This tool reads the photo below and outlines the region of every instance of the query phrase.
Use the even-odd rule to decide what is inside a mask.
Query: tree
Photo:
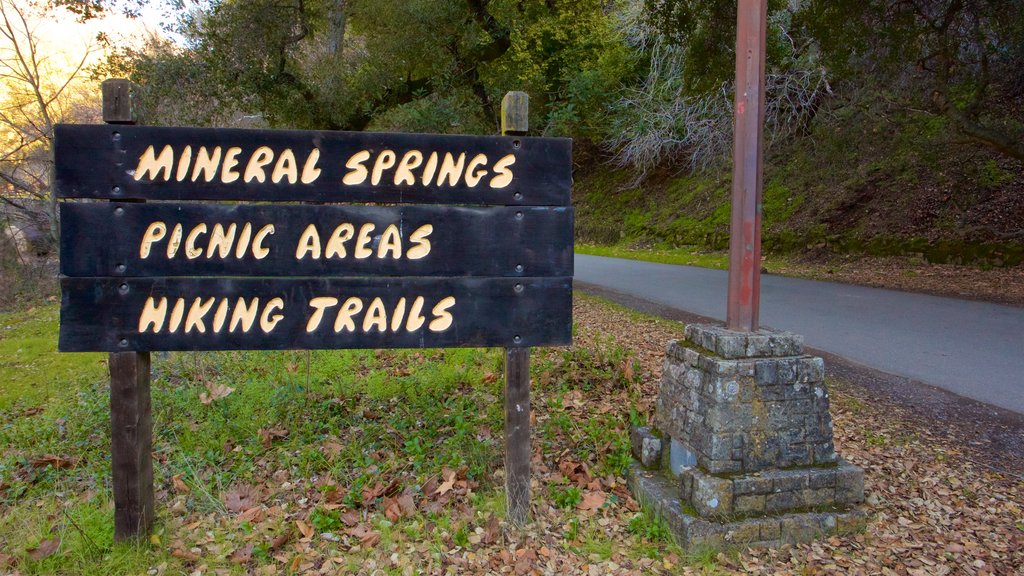
[[[0,113],[3,149],[0,153],[0,179],[6,185],[0,199],[27,217],[40,212],[36,207],[42,206],[41,213],[52,241],[57,242],[58,232],[56,195],[52,191],[53,175],[52,145],[54,124],[73,118],[87,118],[93,105],[76,90],[76,83],[84,77],[83,70],[93,48],[84,47],[79,57],[65,69],[43,53],[40,46],[40,38],[29,19],[35,15],[37,22],[46,10],[33,14],[9,0],[0,0],[0,80],[6,93]]]
[[[801,14],[800,21],[814,35],[832,66],[852,74],[884,76],[890,85],[902,88],[902,97],[907,106],[924,107],[932,113],[946,118],[955,132],[1010,157],[1024,161],[1024,123],[1019,106],[1013,106],[1024,94],[1024,3],[1012,0],[811,0]]]
[[[530,92],[535,125],[559,134],[576,130],[596,139],[601,136],[598,119],[603,118],[623,75],[632,74],[629,50],[614,33],[606,0],[563,2],[552,0],[219,0],[190,13],[179,30],[187,40],[185,48],[155,45],[121,59],[122,69],[144,88],[147,108],[168,111],[175,102],[202,102],[200,109],[210,112],[205,118],[191,117],[184,121],[195,124],[233,122],[241,110],[253,114],[268,125],[309,129],[400,130],[439,132],[490,133],[497,131],[499,98],[511,88]],[[183,119],[160,117],[159,112],[153,122],[180,123]]]

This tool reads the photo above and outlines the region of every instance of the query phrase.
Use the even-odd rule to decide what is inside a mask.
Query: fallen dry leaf
[[[340,519],[346,526],[351,527],[355,526],[359,523],[361,519],[359,513],[355,511],[345,511],[340,514]]]
[[[304,522],[300,520],[296,520],[295,524],[298,529],[303,536],[301,540],[306,542],[310,541],[313,537],[315,533],[314,528],[308,525]]]
[[[199,397],[202,404],[204,405],[208,405],[215,401],[225,398],[231,394],[234,390],[234,389],[222,384],[207,382],[205,385],[207,392],[200,393]]]
[[[251,542],[249,544],[237,549],[230,555],[229,560],[230,562],[238,564],[246,564],[251,561],[254,546]]]
[[[281,548],[283,546],[290,540],[292,532],[289,530],[273,538],[269,547],[268,551],[274,551]]]
[[[180,548],[176,548],[171,551],[171,556],[178,558],[187,562],[197,562],[200,558],[198,555],[190,551]]]
[[[41,541],[37,546],[36,546],[27,550],[27,553],[30,558],[35,561],[40,561],[53,555],[59,548],[61,544],[61,540],[60,537],[55,537]]]
[[[56,469],[67,469],[75,467],[78,463],[80,459],[73,457],[67,457],[67,458],[54,455],[45,455],[31,460],[32,467],[41,468],[50,466]]]
[[[456,472],[445,468],[442,473],[444,480],[438,487],[434,493],[438,495],[443,495],[453,489],[456,481]]]
[[[254,508],[260,504],[261,495],[257,489],[247,485],[239,485],[227,491],[222,498],[226,508],[231,512],[238,513]]]
[[[605,493],[596,491],[591,491],[583,494],[582,500],[577,506],[578,509],[585,511],[593,511],[597,510],[603,506],[607,497]]]
[[[374,531],[366,524],[360,524],[355,527],[344,531],[349,535],[358,538],[363,546],[372,547],[379,543],[381,536],[380,534]]]
[[[262,446],[267,449],[271,447],[274,440],[284,438],[288,436],[289,432],[288,430],[282,427],[274,427],[266,429],[260,428],[258,432]]]
[[[175,493],[184,494],[189,493],[190,490],[186,483],[182,479],[182,474],[179,474],[172,476],[172,486]]]
[[[494,544],[497,541],[500,534],[500,524],[498,518],[492,513],[484,527],[484,532],[482,538],[482,543],[486,545]]]
[[[238,518],[241,521],[246,522],[257,523],[262,522],[265,517],[265,511],[260,507],[253,507],[240,514]]]

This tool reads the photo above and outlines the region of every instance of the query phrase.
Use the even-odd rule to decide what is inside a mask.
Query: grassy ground
[[[650,248],[644,249],[619,245],[575,244],[576,253],[588,255],[632,259],[658,263],[695,266],[724,270],[728,268],[728,253],[719,251],[704,251],[694,247],[666,248]]]
[[[3,385],[0,408],[0,573],[13,568],[24,574],[119,574],[208,572],[247,573],[361,572],[375,564],[384,574],[437,573],[452,565],[468,571],[480,559],[513,565],[524,560],[506,545],[524,537],[505,530],[502,464],[502,355],[500,350],[347,351],[154,354],[153,393],[158,520],[152,540],[135,545],[113,545],[109,471],[108,401],[102,355],[55,353],[56,305],[0,317]],[[535,400],[534,522],[526,533],[541,543],[527,560],[568,566],[605,565],[604,571],[664,569],[666,555],[679,561],[663,526],[645,516],[625,491],[622,475],[629,458],[625,432],[629,413],[623,411],[640,393],[630,354],[614,343],[585,338],[583,346],[535,352],[532,366]]]
[[[669,543],[666,527],[643,512],[626,490],[621,476],[628,459],[626,428],[651,414],[666,340],[680,337],[682,327],[579,296],[574,307],[575,344],[568,348],[534,350],[531,367],[533,420],[532,521],[520,531],[504,523],[500,350],[238,353],[153,355],[157,520],[152,538],[132,545],[112,543],[107,392],[101,356],[56,354],[54,305],[1,318],[0,344],[19,353],[3,367],[5,402],[0,413],[0,573],[25,574],[566,574],[1015,574],[1024,563],[1024,475],[984,464],[981,448],[951,437],[895,404],[841,381],[829,381],[839,454],[865,469],[869,524],[866,531],[773,550],[684,553]],[[66,364],[78,369],[45,371]]]

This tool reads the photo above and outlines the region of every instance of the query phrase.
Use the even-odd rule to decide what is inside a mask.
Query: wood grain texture
[[[396,348],[509,346],[514,347],[564,345],[571,342],[571,277],[543,278],[276,278],[171,278],[163,279],[63,278],[59,350],[64,351],[130,351],[185,350]],[[260,298],[260,315],[273,298],[281,298],[281,305],[266,318],[279,313],[284,316],[268,333],[262,329],[258,319],[249,331],[214,330],[214,317],[222,299],[227,299],[229,317],[241,296],[250,307],[255,296]],[[411,332],[404,323],[396,330],[391,329],[392,312],[400,308],[400,299],[405,298],[407,317],[417,296],[424,298],[422,314],[429,324],[435,304],[450,296],[456,300],[450,310],[453,320],[450,328],[441,332],[428,331],[426,324]],[[184,316],[176,331],[170,332],[172,311],[178,298],[182,298],[185,315],[199,297],[201,305],[216,299],[202,318],[202,333],[196,324],[186,334]],[[141,314],[149,297],[157,306],[165,296],[169,303],[164,326],[157,334],[150,325],[145,333],[139,333]],[[349,298],[361,298],[362,312],[353,316],[357,331],[333,331],[337,313]],[[361,330],[374,298],[379,297],[388,315],[388,331]],[[309,322],[314,312],[310,302],[316,297],[338,298],[338,304],[327,310],[318,329],[309,333]]]
[[[571,174],[571,139],[279,130],[260,130],[92,125],[56,125],[55,130],[56,193],[62,198],[177,200],[220,200],[410,203],[449,204],[566,206],[570,204]],[[270,175],[262,182],[242,176],[225,184],[221,168],[210,183],[201,175],[193,182],[191,169],[178,182],[177,167],[187,145],[196,158],[200,147],[221,148],[223,159],[230,148],[239,147],[237,172],[243,172],[258,148],[266,145],[280,158],[286,148],[293,151],[300,172],[314,149],[320,154],[316,166],[321,172],[311,184],[291,183],[285,177],[275,184]],[[451,153],[456,160],[464,155],[466,172],[472,159],[483,153],[489,162],[480,169],[491,169],[502,158],[513,154],[516,162],[509,167],[513,177],[506,187],[491,188],[489,184],[495,174],[487,172],[475,186],[470,186],[465,178],[423,185],[421,176],[431,152]],[[395,167],[384,169],[376,186],[371,177],[359,184],[343,185],[343,177],[352,171],[346,165],[352,156],[364,150],[372,155],[363,166],[372,170],[381,152],[390,151],[395,155]],[[170,145],[176,161],[168,182],[163,171],[153,180],[151,173],[137,182],[134,175],[140,159],[150,145],[158,156],[165,146]],[[396,167],[407,152],[418,150],[424,155],[423,163],[413,170],[416,182],[395,184]],[[277,160],[268,163],[267,173]]]
[[[483,208],[431,206],[344,206],[113,203],[62,203],[60,211],[61,233],[60,260],[61,274],[74,277],[99,276],[149,277],[166,276],[505,276],[513,277],[568,276],[573,272],[573,208],[548,207],[505,207]],[[410,238],[425,225],[430,225],[428,254],[410,259],[408,250],[421,245]],[[253,235],[271,223],[275,230],[260,243],[270,253],[258,259],[251,248]],[[217,225],[232,238],[225,255],[209,242]],[[190,259],[184,244],[191,230],[202,224],[206,231],[196,235],[195,247],[203,253]],[[346,252],[327,255],[328,244],[335,232],[350,239],[340,244]],[[182,243],[170,258],[168,254],[176,225],[182,225]],[[301,259],[297,259],[297,246],[314,246],[306,230],[313,224],[317,250],[303,250]],[[163,225],[153,229],[148,237],[161,239],[147,243],[146,258],[140,257],[140,247],[154,221]],[[368,223],[365,251],[356,256],[360,233]],[[248,239],[242,244],[243,229],[249,224]],[[238,257],[238,245],[251,247]]]
[[[123,352],[109,354],[110,387],[112,485],[115,507],[115,541],[122,541],[147,534],[154,517],[153,470],[151,455],[152,447],[152,422],[150,384],[150,353]]]
[[[507,518],[510,523],[517,526],[523,526],[528,519],[530,502],[530,467],[531,449],[530,426],[530,393],[529,368],[530,350],[526,348],[510,348],[506,350],[505,365],[505,466],[508,513]]]
[[[527,93],[523,92],[514,91],[506,93],[503,98],[501,106],[501,133],[504,135],[525,135],[529,129],[529,97]]]
[[[139,120],[134,99],[133,86],[129,79],[117,78],[105,80],[101,85],[102,95],[102,117],[104,122],[108,124],[136,124]]]

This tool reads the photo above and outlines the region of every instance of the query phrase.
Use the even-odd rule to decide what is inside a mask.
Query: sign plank
[[[103,199],[292,201],[569,206],[571,178],[571,143],[570,139],[313,131],[150,127],[107,125],[56,125],[55,134],[56,190],[58,197]]]
[[[568,277],[544,278],[276,278],[161,278],[157,279],[63,278],[59,347],[61,351],[120,351],[463,347],[520,347],[566,345],[571,342],[572,279]]]
[[[113,276],[134,277],[175,276],[571,276],[573,269],[572,207],[510,207],[478,208],[418,205],[381,207],[349,206],[111,203],[62,203],[60,210],[61,234],[61,273],[66,276]]]

